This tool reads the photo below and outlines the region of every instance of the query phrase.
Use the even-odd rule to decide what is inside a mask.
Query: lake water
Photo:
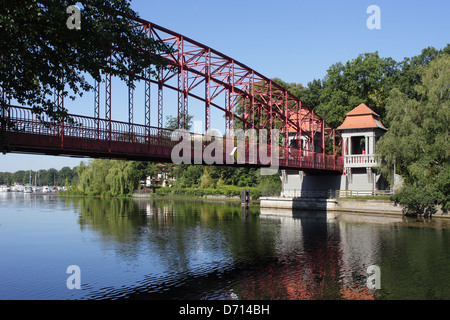
[[[328,218],[320,212],[315,216],[299,214],[297,218],[260,215],[259,207],[252,205],[247,217],[243,216],[240,204],[225,202],[210,202],[175,200],[96,199],[15,193],[0,193],[0,299],[247,299],[450,299],[450,229],[443,223],[396,222],[387,224],[347,222]],[[367,285],[369,274],[367,269],[371,264],[379,267],[379,289],[369,289]],[[68,289],[68,282],[75,283],[75,279],[80,279],[80,289]],[[80,269],[75,272],[66,269],[74,264]]]

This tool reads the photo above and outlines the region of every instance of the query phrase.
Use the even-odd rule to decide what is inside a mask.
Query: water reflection
[[[450,299],[448,266],[450,262],[450,242],[449,229],[442,227],[418,227],[417,222],[399,222],[384,224],[351,222],[318,212],[301,212],[289,217],[260,215],[260,207],[251,205],[247,213],[239,203],[190,201],[77,198],[50,196],[9,195],[0,195],[0,282],[8,285],[0,286],[0,298],[65,299],[364,299]],[[82,290],[66,290],[65,268],[70,264],[79,264],[82,271]],[[367,269],[371,265],[378,265],[381,270],[381,290],[369,290],[366,285]]]
[[[144,224],[146,219],[140,215],[139,208],[135,205],[131,199],[110,199],[106,201],[99,198],[67,198],[66,203],[76,204],[79,210],[79,216],[78,221],[82,230],[89,229],[98,232],[104,240],[112,240],[120,242],[132,242],[135,240],[136,228]]]
[[[276,240],[276,253],[278,260],[270,269],[269,278],[274,281],[254,281],[253,290],[249,290],[249,298],[253,295],[262,299],[347,299],[371,299],[375,298],[375,291],[367,289],[364,265],[371,259],[363,259],[364,263],[359,263],[358,259],[354,260],[346,254],[345,244],[342,240],[341,230],[335,221],[327,219],[326,213],[312,212],[313,213],[302,212],[297,215],[295,219],[284,217],[280,218],[270,217],[280,221],[279,233]],[[264,279],[264,275],[261,275],[260,279]],[[352,252],[356,257],[359,254]],[[261,290],[261,285],[266,288]],[[360,250],[365,250],[363,246]]]
[[[220,204],[194,201],[114,199],[106,201],[101,199],[82,198],[66,200],[78,204],[80,226],[99,233],[103,241],[115,241],[117,255],[127,259],[145,254],[158,263],[161,289],[158,293],[170,293],[181,298],[196,298],[283,299],[361,299],[374,298],[374,291],[367,289],[365,271],[368,265],[374,264],[376,252],[371,246],[377,240],[355,231],[341,234],[341,226],[319,214],[306,214],[295,218],[259,218],[259,207],[250,206],[248,214],[243,213],[242,207],[238,204],[224,202]],[[127,295],[141,298],[154,296],[149,287],[154,288],[159,276],[148,275]],[[185,288],[187,283],[195,284],[189,293],[174,287]]]

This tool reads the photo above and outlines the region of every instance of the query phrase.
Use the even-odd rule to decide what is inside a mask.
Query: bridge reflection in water
[[[259,208],[251,206],[249,215],[244,219],[241,214],[241,206],[233,203],[206,203],[194,201],[154,200],[84,199],[66,199],[80,209],[80,226],[96,231],[104,239],[115,242],[117,253],[128,259],[139,259],[143,251],[158,263],[160,271],[150,269],[138,285],[132,288],[111,290],[108,295],[131,298],[200,299],[375,299],[375,291],[367,289],[365,269],[376,257],[369,255],[371,239],[360,242],[361,233],[347,234],[335,223],[327,220],[325,216],[304,215],[300,218],[275,217],[259,216]],[[101,298],[106,292],[91,292],[91,298]]]
[[[160,199],[110,199],[65,197],[6,192],[0,194],[0,251],[3,255],[0,265],[0,297],[7,299],[265,299],[450,299],[449,274],[443,266],[450,264],[450,257],[447,244],[450,240],[450,222],[436,218],[427,222],[389,221],[364,223],[354,220],[335,218],[324,214],[302,211],[290,216],[270,215],[251,204],[248,216],[242,216],[240,203]],[[79,265],[82,273],[81,290],[68,290],[65,285],[67,278],[64,271],[71,264]],[[379,266],[381,273],[381,289],[369,290],[366,285],[369,265]]]

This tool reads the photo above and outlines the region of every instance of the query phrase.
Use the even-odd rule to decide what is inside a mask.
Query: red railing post
[[[61,124],[60,134],[61,138],[60,148],[63,149],[64,145],[64,121],[62,121]]]

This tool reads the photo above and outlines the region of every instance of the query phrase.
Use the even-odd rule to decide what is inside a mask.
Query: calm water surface
[[[251,207],[249,216],[243,219],[240,204],[196,201],[71,198],[14,193],[0,193],[0,299],[340,299],[450,299],[450,233],[445,224],[400,222],[387,224],[374,224],[348,222],[328,218],[322,214],[283,218],[261,215],[257,206]],[[381,290],[367,289],[367,268],[370,264],[379,266],[381,273]],[[71,274],[65,272],[70,265],[80,266],[81,289],[68,289],[66,283]]]

